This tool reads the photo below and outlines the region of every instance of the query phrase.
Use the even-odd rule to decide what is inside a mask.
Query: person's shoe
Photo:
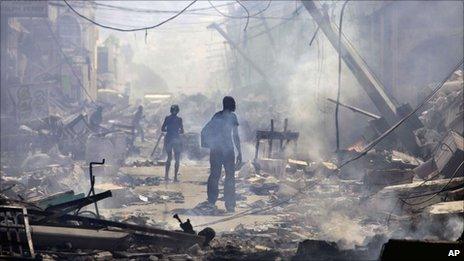
[[[180,181],[176,178],[174,178],[173,182],[176,183],[178,183]]]
[[[169,182],[170,181],[169,177],[165,177],[165,182]]]
[[[235,213],[235,208],[226,208],[228,214],[229,213]]]

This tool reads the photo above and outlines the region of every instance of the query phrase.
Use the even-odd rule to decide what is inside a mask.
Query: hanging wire
[[[456,176],[459,172],[459,171],[464,164],[464,161],[460,163],[460,164],[455,170],[448,182],[439,190],[435,192],[417,195],[412,195],[407,197],[401,198],[399,199],[405,204],[411,206],[420,205],[425,203],[431,200],[437,196],[439,194],[447,190],[445,189],[450,185],[452,181]],[[416,198],[426,196],[428,195],[433,195],[427,199],[423,200],[419,202],[412,203],[405,201],[408,199]]]
[[[343,5],[341,10],[339,23],[339,27],[338,48],[338,79],[337,98],[337,102],[335,108],[335,118],[336,138],[336,151],[338,152],[340,149],[339,125],[339,103],[341,88],[341,45],[342,29],[343,17],[345,8],[349,0],[346,0]]]
[[[199,0],[195,0],[190,3],[184,8],[176,14],[165,20],[159,23],[152,26],[148,26],[139,28],[127,29],[104,25],[93,20],[87,17],[80,13],[71,6],[67,1],[68,0],[63,0],[70,9],[77,15],[83,19],[91,23],[100,27],[117,31],[124,32],[128,32],[141,31],[151,29],[153,29],[162,25],[176,18],[183,13],[190,7],[198,1]]]
[[[234,16],[226,14],[221,11],[209,0],[208,1],[209,3],[212,8],[221,15],[228,18],[235,19],[245,19],[254,18],[258,15],[264,12],[270,7],[272,0],[269,0],[266,7],[254,14],[250,15],[248,11],[243,5],[242,3],[241,3],[237,0],[235,1],[238,3],[246,10],[248,15],[246,16]]]
[[[247,8],[238,0],[235,1],[244,9],[247,14],[245,28],[244,26],[244,31],[246,31],[249,23],[250,15],[250,14]],[[270,1],[269,2],[270,4]]]
[[[464,58],[460,60],[460,61],[445,78],[440,81],[433,90],[417,107],[391,127],[381,135],[365,147],[362,152],[350,159],[344,162],[338,166],[339,169],[352,162],[364,156],[371,150],[380,142],[406,121],[435,96],[436,93],[443,87],[445,82],[452,76],[454,72],[462,66],[464,62]]]
[[[179,11],[171,10],[166,10],[146,9],[129,7],[123,6],[111,5],[109,4],[92,1],[95,5],[104,7],[126,11],[138,12],[145,13],[176,13]],[[207,7],[195,8],[189,9],[187,13],[191,14],[193,12],[199,11],[210,10],[214,8],[210,6],[211,7]],[[233,5],[236,3],[232,2],[231,3],[227,3],[218,5],[215,7],[221,7]]]

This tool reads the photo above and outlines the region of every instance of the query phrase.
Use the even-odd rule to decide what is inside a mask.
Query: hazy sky
[[[145,41],[145,31],[124,33],[104,29],[100,29],[100,41],[104,41],[110,33],[120,37],[123,43],[129,43],[135,51],[134,62],[146,64],[164,78],[171,91],[180,91],[184,93],[191,93],[225,87],[226,86],[210,86],[216,84],[211,78],[217,73],[224,69],[224,52],[228,45],[223,45],[224,39],[214,30],[210,30],[206,27],[213,22],[220,23],[231,23],[239,27],[244,27],[246,19],[227,19],[213,9],[207,1],[198,1],[188,9],[208,8],[210,9],[186,12],[175,19],[155,29],[149,30]],[[142,27],[156,24],[175,14],[173,13],[148,13],[128,11],[123,11],[99,5],[96,14],[96,20],[104,24],[125,28],[131,28]],[[97,3],[148,10],[168,10],[177,11],[182,9],[188,5],[191,1],[97,1]],[[242,8],[234,1],[213,1],[214,5],[223,12],[227,13],[235,8]],[[246,5],[259,11],[267,5],[268,1],[249,1]],[[284,1],[272,1],[272,7],[281,6],[285,4],[294,4],[294,2]],[[266,15],[272,15],[272,10],[267,10]]]
[[[165,79],[171,91],[192,92],[203,91],[208,83],[211,71],[224,67],[222,59],[224,52],[223,38],[216,32],[205,28],[213,22],[223,22],[224,18],[212,9],[199,11],[187,12],[156,29],[148,30],[145,40],[145,31],[126,33],[121,33],[100,28],[100,40],[103,41],[110,33],[120,37],[123,43],[129,43],[135,51],[134,62],[146,64]],[[99,6],[96,16],[97,20],[102,23],[125,28],[143,27],[156,24],[175,14],[173,13],[148,13],[116,10]],[[96,1],[103,4],[151,10],[170,10],[175,11],[183,9],[190,1],[105,1]],[[189,9],[209,8],[210,4],[206,1],[198,1]],[[221,1],[213,3],[220,6],[228,3],[232,3],[236,1]],[[219,9],[227,14],[227,5]]]

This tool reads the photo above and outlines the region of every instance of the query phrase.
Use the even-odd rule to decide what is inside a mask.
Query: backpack
[[[217,146],[221,141],[222,125],[224,124],[222,118],[218,116],[214,117],[202,128],[201,133],[201,147],[206,148],[211,148]]]

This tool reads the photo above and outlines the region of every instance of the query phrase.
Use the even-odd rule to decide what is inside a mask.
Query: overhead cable
[[[250,15],[250,14],[247,8],[238,0],[235,1],[244,9],[247,14],[245,28],[244,26],[244,30],[245,32],[247,28],[249,23]],[[271,2],[270,0],[269,3]]]
[[[213,3],[209,0],[208,1],[209,3],[213,9],[221,15],[228,18],[235,19],[243,19],[256,18],[256,16],[266,11],[270,6],[272,1],[270,0],[268,2],[266,7],[256,13],[251,15],[250,16],[249,12],[247,16],[234,16],[226,14],[221,11],[217,8],[218,6],[213,5]],[[241,4],[238,0],[236,2],[240,4],[243,8],[243,4]],[[245,10],[247,9],[245,8],[244,8]]]
[[[341,45],[342,29],[343,17],[345,8],[349,0],[346,0],[343,4],[340,14],[339,22],[339,26],[338,47],[338,81],[337,96],[337,100],[335,110],[335,117],[336,139],[336,151],[338,152],[340,149],[339,125],[339,110],[341,87],[341,56]]]
[[[176,13],[179,11],[170,10],[166,10],[146,9],[138,8],[122,6],[112,5],[104,3],[93,1],[94,5],[110,8],[122,10],[127,11],[137,12],[150,13]],[[188,10],[188,14],[189,13],[197,11],[201,11],[213,9],[213,7],[209,6],[211,7],[193,8]],[[215,7],[221,7],[233,5],[236,4],[233,2],[232,2],[224,4],[218,5]]]
[[[184,12],[190,7],[198,1],[199,0],[195,0],[191,2],[184,8],[176,14],[165,20],[157,24],[150,26],[143,27],[139,28],[127,29],[104,25],[93,20],[87,17],[80,13],[71,6],[67,1],[68,0],[63,0],[70,9],[77,15],[83,19],[95,25],[99,26],[103,28],[114,30],[122,32],[147,31],[145,30],[153,29],[162,25],[176,18]]]

